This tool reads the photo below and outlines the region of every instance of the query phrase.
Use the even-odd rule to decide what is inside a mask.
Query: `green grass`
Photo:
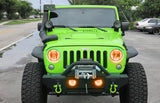
[[[0,23],[7,21],[8,20],[0,20]]]
[[[23,19],[21,20],[13,20],[10,22],[3,25],[8,25],[21,24],[32,22],[39,21],[43,19]]]

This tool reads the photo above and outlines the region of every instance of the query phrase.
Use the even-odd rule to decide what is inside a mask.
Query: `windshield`
[[[103,27],[107,27],[111,28],[113,25],[115,21],[116,19],[117,21],[115,10],[110,8],[60,8],[53,11],[58,14],[58,17],[56,18],[51,18],[51,20],[53,23],[53,25],[61,25],[73,27],[78,27],[85,26],[83,27],[92,26]]]

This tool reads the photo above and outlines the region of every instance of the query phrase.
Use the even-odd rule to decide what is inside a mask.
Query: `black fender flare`
[[[138,52],[134,47],[130,46],[126,46],[127,52],[127,59],[129,59],[134,57],[138,55]]]
[[[38,46],[34,48],[31,54],[32,54],[32,56],[41,60],[45,59],[43,58],[43,54],[44,46]]]

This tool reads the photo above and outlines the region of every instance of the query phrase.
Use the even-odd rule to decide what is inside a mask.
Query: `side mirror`
[[[122,22],[122,23],[121,27],[122,31],[126,31],[129,30],[129,22]]]
[[[42,26],[42,23],[38,23],[37,27],[38,31],[40,31]]]
[[[113,25],[115,31],[118,31],[121,26],[121,22],[118,20],[116,20]]]
[[[122,36],[126,35],[125,34],[125,31],[129,30],[129,22],[122,22],[121,27],[122,32]]]

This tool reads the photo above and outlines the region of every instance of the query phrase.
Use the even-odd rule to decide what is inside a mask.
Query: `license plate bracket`
[[[96,69],[78,69],[76,70],[75,71],[75,78],[78,79],[82,78],[85,79],[91,79],[89,78],[95,79],[96,77]]]

